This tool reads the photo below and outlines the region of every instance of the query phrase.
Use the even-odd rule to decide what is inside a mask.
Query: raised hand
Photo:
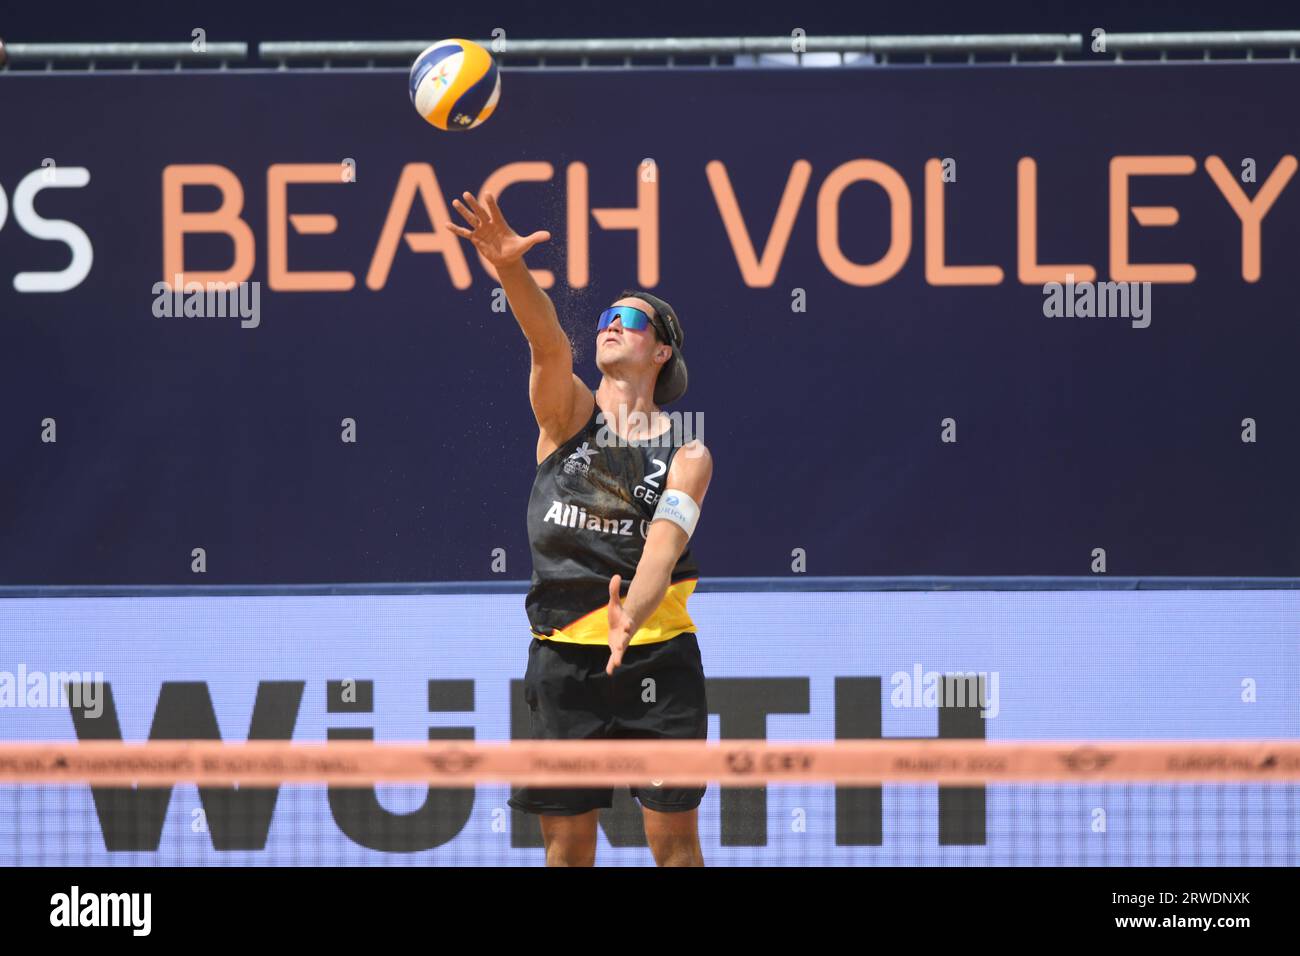
[[[551,234],[546,231],[536,231],[525,237],[519,236],[507,223],[493,195],[485,192],[480,203],[469,191],[463,193],[464,203],[454,198],[452,205],[472,228],[466,228],[449,221],[444,225],[458,236],[470,240],[478,252],[495,268],[510,264],[520,259],[526,252],[539,243],[549,240]]]

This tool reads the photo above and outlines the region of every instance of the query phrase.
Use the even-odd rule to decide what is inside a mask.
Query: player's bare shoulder
[[[572,374],[573,397],[567,420],[555,426],[550,426],[539,421],[539,433],[535,459],[539,465],[558,448],[584,428],[595,407],[595,397],[593,392],[576,374]]]
[[[668,475],[667,487],[687,492],[697,503],[701,503],[713,475],[713,461],[711,453],[701,440],[695,439],[682,445],[674,455]]]

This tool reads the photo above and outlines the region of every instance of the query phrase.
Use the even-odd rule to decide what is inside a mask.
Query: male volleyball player
[[[448,222],[448,229],[469,240],[494,268],[531,350],[530,399],[539,430],[536,475],[526,515],[534,570],[526,603],[532,634],[524,683],[534,736],[539,739],[706,738],[707,708],[701,656],[686,603],[699,575],[687,546],[712,474],[711,456],[700,441],[686,442],[658,406],[678,399],[688,386],[680,323],[668,303],[646,292],[628,292],[599,315],[595,359],[603,377],[594,394],[572,370],[572,349],[551,301],[524,266],[523,254],[550,235],[542,230],[521,238],[506,222],[493,195],[485,193],[480,202],[468,192],[452,203],[471,228]],[[513,808],[539,815],[548,865],[593,865],[599,808],[612,806],[612,789],[521,788],[508,801]],[[705,789],[664,787],[651,782],[631,790],[641,803],[646,835],[657,865],[702,865],[697,812]]]

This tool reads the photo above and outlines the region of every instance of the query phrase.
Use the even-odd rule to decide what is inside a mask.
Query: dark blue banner
[[[577,372],[594,387],[594,321],[626,286],[653,289],[681,315],[692,385],[675,407],[711,448],[716,470],[693,546],[704,576],[933,574],[1300,575],[1296,387],[1300,337],[1293,294],[1300,226],[1293,63],[770,70],[506,71],[497,114],[467,134],[438,133],[410,108],[403,72],[259,72],[0,76],[0,584],[267,583],[524,578],[530,571],[523,513],[535,465],[536,428],[527,401],[528,348],[482,262],[438,223],[460,191],[493,188],[515,227],[554,235],[529,257],[572,337]],[[231,296],[185,293],[189,283],[234,282]]]

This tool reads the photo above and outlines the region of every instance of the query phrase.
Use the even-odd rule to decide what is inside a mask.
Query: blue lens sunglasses
[[[607,328],[615,319],[619,320],[622,328],[632,331],[642,331],[652,324],[651,318],[643,311],[634,307],[626,306],[620,306],[607,309],[601,313],[597,328],[598,332]]]

